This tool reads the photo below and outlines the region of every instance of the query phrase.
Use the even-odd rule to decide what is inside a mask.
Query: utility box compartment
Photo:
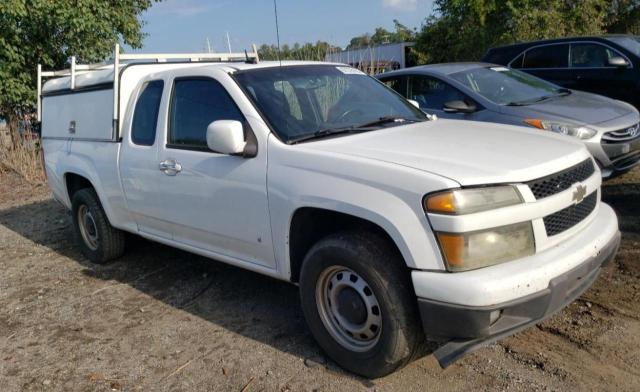
[[[108,141],[115,140],[113,113],[113,103],[114,97],[112,88],[103,88],[97,89],[85,88],[87,89],[53,91],[48,94],[44,91],[42,99],[42,136],[50,138],[81,139],[85,140]]]

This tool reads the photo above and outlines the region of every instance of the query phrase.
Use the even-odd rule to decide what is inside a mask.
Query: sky
[[[232,51],[250,50],[251,44],[276,43],[276,33],[273,0],[165,0],[155,4],[141,16],[145,24],[142,30],[147,34],[141,52],[162,52],[166,53],[197,52],[206,50],[207,36],[214,51],[227,51],[226,33],[229,33]],[[434,0],[277,0],[278,16],[281,44],[312,42],[322,40],[341,47],[346,46],[352,37],[368,32],[372,33],[379,25],[392,31],[394,18],[411,28],[419,27],[432,10]]]

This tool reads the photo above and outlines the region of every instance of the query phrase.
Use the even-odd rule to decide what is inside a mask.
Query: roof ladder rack
[[[121,64],[124,65],[137,62],[148,61],[159,63],[164,63],[181,61],[196,62],[243,62],[259,63],[259,58],[257,48],[255,44],[252,45],[252,52],[220,53],[185,53],[163,54],[144,54],[134,53],[130,54],[120,53],[120,47],[117,43],[114,48],[112,62],[104,62],[100,63],[83,65],[76,62],[76,57],[72,56],[70,60],[70,68],[57,71],[42,71],[41,63],[37,65],[37,118],[38,122],[42,122],[42,93],[43,79],[47,78],[64,77],[68,76],[70,79],[70,90],[76,89],[76,77],[78,72],[86,72],[91,71],[104,70],[113,65],[114,72],[113,81],[114,98],[113,101],[113,120],[114,131],[118,125],[119,88],[120,78],[119,68]]]

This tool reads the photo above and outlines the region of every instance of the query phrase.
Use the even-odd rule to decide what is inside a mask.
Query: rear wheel
[[[321,347],[335,361],[348,370],[366,377],[375,378],[386,375],[407,364],[418,351],[424,338],[419,321],[415,296],[408,272],[396,250],[381,236],[365,233],[349,232],[332,235],[318,242],[308,253],[303,263],[300,280],[300,287],[303,310],[310,329]]]
[[[72,216],[76,238],[83,254],[93,263],[101,264],[113,259],[121,256],[124,252],[124,232],[111,226],[105,213],[94,190],[90,188],[86,188],[78,191],[73,195],[72,202]]]

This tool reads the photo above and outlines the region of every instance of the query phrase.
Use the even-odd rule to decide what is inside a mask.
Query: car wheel
[[[84,256],[88,258],[91,262],[98,264],[102,264],[108,261],[121,256],[124,252],[125,235],[122,231],[112,227],[101,205],[98,197],[94,190],[90,188],[86,188],[78,191],[73,195],[72,202],[72,217],[76,239]]]
[[[305,257],[300,278],[301,301],[305,318],[314,337],[325,352],[336,362],[349,371],[370,378],[377,378],[388,374],[405,365],[415,356],[425,338],[420,325],[415,294],[411,284],[409,272],[397,250],[390,245],[386,239],[376,234],[348,232],[329,236],[315,244]]]

